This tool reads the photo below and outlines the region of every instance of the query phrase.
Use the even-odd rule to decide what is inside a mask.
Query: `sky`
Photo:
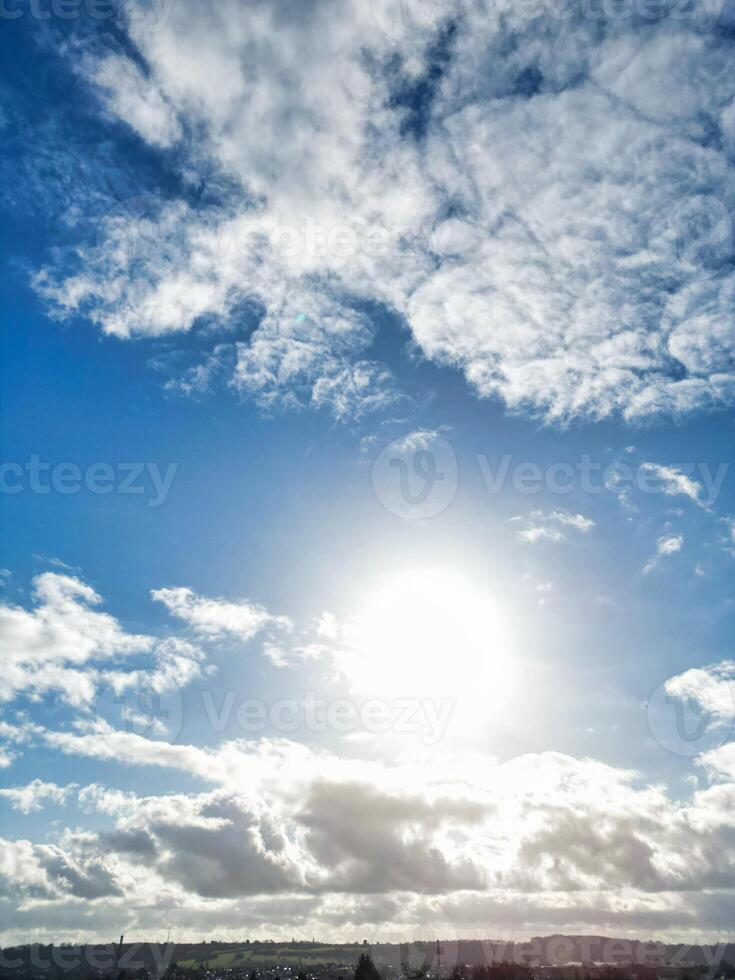
[[[731,937],[735,903],[735,660],[732,653],[735,478],[731,472],[735,386],[735,5],[727,0],[247,0],[3,0],[1,23],[2,331],[0,651],[0,942],[145,940],[268,937],[402,942],[425,936],[523,938],[558,931],[682,940]]]

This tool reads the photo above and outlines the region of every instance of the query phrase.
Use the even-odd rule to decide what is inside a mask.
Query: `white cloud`
[[[60,805],[65,803],[70,793],[76,788],[74,784],[62,787],[54,783],[48,783],[36,779],[22,787],[0,788],[0,798],[8,800],[12,808],[26,814],[40,810],[48,803]]]
[[[675,535],[666,535],[659,538],[657,542],[655,554],[646,564],[643,570],[644,574],[650,573],[659,563],[662,558],[666,558],[679,552],[683,545],[684,539],[682,534]]]
[[[24,743],[29,741],[36,729],[35,725],[31,722],[25,720],[25,716],[22,714],[16,718],[16,722],[12,723],[5,720],[0,720],[0,737],[4,738],[16,743]]]
[[[0,605],[0,647],[3,651],[4,670],[0,682],[0,700],[9,701],[22,692],[40,695],[57,690],[68,703],[78,706],[91,702],[95,692],[95,671],[85,669],[92,662],[151,651],[154,642],[151,637],[126,633],[113,617],[94,608],[102,602],[101,597],[78,578],[55,573],[45,573],[35,577],[33,592],[35,607],[29,610],[7,604]]]
[[[162,694],[181,689],[202,675],[205,656],[203,651],[185,640],[175,637],[169,637],[156,644],[154,665],[146,670],[136,670],[105,672],[100,677],[109,684],[117,694],[130,689],[144,690],[158,694]]]
[[[536,510],[526,517],[517,517],[510,519],[514,522],[520,522],[524,525],[517,533],[517,537],[524,542],[534,544],[544,540],[555,542],[562,542],[568,539],[568,531],[585,534],[595,527],[595,522],[581,514],[575,514],[566,510],[558,509],[551,511]]]
[[[656,915],[657,929],[710,929],[699,904],[713,889],[721,896],[735,893],[735,855],[731,832],[735,771],[731,745],[705,755],[698,761],[709,782],[686,801],[642,780],[640,774],[592,760],[551,752],[523,755],[501,763],[483,752],[471,755],[437,750],[430,764],[407,756],[381,760],[348,756],[283,739],[239,739],[209,747],[156,741],[89,719],[64,732],[33,727],[33,735],[51,749],[72,757],[105,760],[111,781],[118,766],[149,767],[199,780],[203,790],[142,797],[130,792],[94,784],[81,788],[36,782],[0,793],[12,806],[29,813],[46,803],[77,803],[105,819],[95,832],[63,830],[54,844],[9,841],[0,858],[0,905],[34,899],[38,928],[54,930],[56,908],[73,898],[81,915],[89,902],[122,899],[130,910],[168,902],[176,911],[173,921],[187,928],[189,912],[202,925],[215,907],[221,921],[236,924],[247,902],[310,900],[310,921],[337,930],[334,901],[344,909],[368,900],[377,904],[363,921],[380,928],[378,905],[398,901],[406,916],[394,928],[410,932],[410,916],[431,916],[439,906],[452,908],[468,928],[490,907],[503,918],[513,910],[548,929],[553,925],[618,923],[624,905],[634,930],[643,930],[640,916]],[[694,699],[725,720],[732,703],[735,669],[729,661],[673,677],[666,687],[671,696]],[[323,642],[338,642],[342,631],[334,616],[324,614],[313,631]],[[276,936],[283,925],[275,904],[262,906],[263,925]],[[27,727],[4,724],[0,734],[25,739]],[[15,936],[11,923],[2,936]]]
[[[134,732],[116,730],[104,719],[77,723],[78,732],[46,732],[43,736],[48,745],[68,754],[111,761],[115,760],[125,763],[140,765],[168,766],[185,769],[190,767],[193,773],[206,779],[206,769],[211,760],[211,755],[205,750],[189,746],[173,745],[163,741],[152,741]]]
[[[391,375],[384,366],[361,358],[370,345],[373,335],[366,317],[312,291],[288,297],[282,305],[268,313],[250,343],[237,345],[237,361],[231,382],[237,389],[250,395],[263,409],[315,407],[327,406],[338,420],[360,415],[384,407],[400,399]]]
[[[98,89],[105,104],[111,113],[130,125],[146,142],[159,147],[168,147],[182,137],[182,130],[171,107],[153,81],[145,76],[132,60],[122,55],[111,55],[96,61],[87,61],[84,72]]]
[[[724,779],[732,783],[735,779],[735,742],[731,741],[724,745],[705,754],[698,759],[699,764],[705,768],[714,779]],[[731,787],[726,784],[724,788],[731,791]],[[732,799],[728,801],[731,806],[735,799]]]
[[[39,861],[33,845],[27,840],[12,841],[3,839],[0,851],[0,878],[12,883],[15,888],[22,890],[28,889],[36,892],[47,893],[51,892],[51,887],[48,878]]]
[[[423,450],[429,450],[432,446],[442,435],[439,430],[422,429],[418,429],[398,438],[391,443],[392,449],[398,457],[403,456],[410,457],[418,451]]]
[[[0,649],[3,654],[4,671],[0,681],[0,701],[8,702],[23,694],[37,699],[55,691],[67,703],[77,708],[90,706],[103,685],[109,684],[118,692],[136,685],[160,693],[184,686],[202,673],[203,652],[191,643],[175,637],[158,640],[151,636],[128,633],[114,617],[95,608],[102,603],[102,598],[79,578],[47,571],[33,579],[34,606],[30,609],[0,603]],[[120,669],[119,661],[146,654],[153,662],[145,668]]]
[[[676,467],[643,462],[640,466],[640,471],[651,475],[660,482],[664,494],[669,496],[684,495],[688,497],[700,506],[704,506],[700,498],[702,487],[698,482],[692,479]]]
[[[534,586],[534,590],[538,598],[538,602],[540,606],[547,605],[552,599],[555,593],[553,582],[547,580],[538,582]]]
[[[33,844],[27,840],[2,840],[0,850],[0,893],[21,904],[27,899],[34,899],[42,908],[45,901],[71,902],[78,906],[74,899],[93,901],[100,898],[122,897],[122,893],[112,872],[98,853],[94,853],[89,845],[89,838],[66,833],[61,846],[54,844]]]
[[[729,517],[721,519],[725,526],[726,530],[724,545],[725,550],[735,555],[735,518]]]
[[[72,573],[77,573],[81,571],[79,567],[71,565],[68,563],[57,557],[51,556],[46,556],[35,552],[32,557],[41,564]]]
[[[674,554],[681,549],[683,542],[683,537],[680,535],[676,535],[660,538],[657,547],[657,554],[664,556]]]
[[[288,620],[284,617],[273,616],[264,607],[247,601],[231,602],[224,599],[212,599],[198,595],[188,587],[152,589],[151,595],[154,600],[162,602],[171,613],[188,624],[196,634],[214,639],[227,635],[235,636],[244,641],[248,641],[269,626],[288,627]]]
[[[556,907],[567,924],[588,913],[590,923],[610,922],[597,906],[660,913],[659,927],[677,921],[677,907],[692,930],[709,929],[697,913],[699,899],[711,888],[727,895],[735,886],[735,853],[730,833],[733,792],[731,763],[721,750],[704,761],[714,781],[686,803],[668,796],[660,786],[643,786],[637,773],[552,752],[524,755],[501,764],[487,755],[436,754],[431,766],[406,760],[389,763],[346,758],[286,741],[229,741],[213,749],[165,745],[101,727],[75,736],[48,732],[46,738],[64,752],[138,765],[143,762],[192,774],[208,785],[202,792],[143,797],[93,784],[79,791],[80,804],[114,822],[112,827],[89,836],[66,831],[57,847],[13,844],[14,866],[0,870],[19,892],[42,888],[61,902],[74,894],[124,894],[129,907],[147,908],[146,896],[168,896],[183,923],[189,908],[200,918],[216,907],[220,915],[234,915],[248,896],[311,897],[314,921],[328,922],[335,897],[347,907],[358,898],[397,899],[409,915],[433,907],[433,899],[455,908],[463,924],[475,921],[462,902],[538,916],[548,930]],[[279,919],[266,920],[279,934]],[[365,920],[379,927],[375,912]]]
[[[38,290],[61,315],[82,311],[108,333],[123,337],[191,330],[199,317],[232,318],[245,298],[263,305],[266,314],[247,342],[239,341],[231,382],[266,407],[328,406],[339,418],[386,406],[396,397],[387,369],[369,361],[365,301],[386,305],[405,319],[417,348],[430,359],[461,369],[476,392],[549,419],[676,414],[732,401],[735,394],[730,308],[735,285],[732,267],[735,168],[729,151],[735,66],[727,42],[699,30],[695,16],[646,22],[589,16],[539,17],[462,2],[455,8],[451,32],[445,8],[418,34],[395,21],[387,32],[375,3],[310,3],[308,16],[294,18],[283,3],[242,5],[229,0],[215,6],[178,2],[159,31],[130,22],[129,36],[146,71],[122,54],[89,54],[76,66],[99,91],[108,108],[154,145],[169,145],[187,128],[186,172],[195,186],[213,168],[239,183],[242,190],[217,209],[161,200],[153,222],[131,217],[107,222],[99,248],[82,248],[78,270],[47,270],[35,280]],[[704,119],[721,119],[723,141],[707,138]],[[436,55],[445,50],[438,78]]]
[[[724,661],[705,668],[692,668],[666,682],[666,690],[668,694],[681,700],[692,699],[704,710],[719,719],[732,724],[735,720],[735,661]]]

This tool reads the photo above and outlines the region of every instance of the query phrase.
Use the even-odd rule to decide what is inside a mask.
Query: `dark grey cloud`
[[[327,875],[321,886],[327,891],[386,892],[414,889],[424,892],[484,887],[483,873],[469,860],[449,861],[433,843],[433,833],[443,824],[459,825],[477,823],[482,815],[482,808],[473,802],[443,800],[431,804],[417,797],[389,795],[369,786],[356,784],[330,785],[325,783],[313,787],[305,806],[297,820],[308,829],[306,843]]]
[[[71,863],[67,855],[58,849],[42,847],[38,849],[40,866],[46,871],[51,881],[59,885],[62,890],[76,897],[89,900],[114,897],[121,897],[123,893],[112,872],[100,861],[94,858],[88,859],[80,866]]]
[[[135,830],[117,830],[102,832],[99,836],[100,847],[111,851],[143,858],[153,858],[157,852],[155,840],[148,832],[142,829]]]

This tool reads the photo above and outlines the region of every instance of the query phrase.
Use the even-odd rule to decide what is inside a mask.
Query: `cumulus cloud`
[[[51,894],[52,890],[50,882],[33,845],[28,840],[13,841],[3,840],[3,846],[0,850],[0,878],[3,882],[5,888],[0,887],[0,893],[5,893],[10,888],[17,892],[27,892],[31,894]]]
[[[79,791],[80,806],[113,822],[111,828],[92,833],[66,831],[55,846],[13,842],[0,861],[0,893],[44,896],[51,922],[54,904],[73,895],[90,899],[124,893],[128,904],[145,906],[154,894],[174,903],[183,922],[195,909],[201,923],[215,907],[225,921],[257,898],[266,924],[278,936],[282,924],[279,912],[303,901],[310,919],[339,931],[335,900],[353,916],[364,902],[364,922],[380,927],[382,910],[396,899],[407,916],[453,907],[464,923],[476,921],[466,903],[475,903],[477,921],[492,908],[498,914],[538,915],[541,923],[615,922],[624,905],[632,915],[659,914],[658,927],[674,921],[699,929],[696,890],[735,888],[735,855],[730,828],[733,797],[732,762],[721,749],[704,761],[714,778],[687,803],[668,796],[661,786],[645,786],[636,773],[552,752],[524,755],[501,764],[487,756],[437,756],[431,768],[407,761],[383,762],[349,759],[288,741],[228,742],[214,749],[169,745],[147,742],[150,763],[191,773],[209,785],[203,791],[144,796],[92,784]],[[76,755],[105,741],[118,761],[140,764],[145,740],[127,733],[96,731],[56,745]]]
[[[710,796],[714,796],[721,809],[735,802],[731,784],[735,779],[735,742],[730,742],[705,754],[697,761],[715,779],[728,781],[721,787],[716,787],[715,791],[710,791]]]
[[[451,850],[442,845],[450,831],[462,836],[468,826],[480,821],[483,807],[471,800],[430,800],[405,793],[387,793],[378,786],[347,782],[336,785],[324,782],[310,786],[304,806],[296,819],[306,830],[306,844],[327,876],[321,885],[325,890],[370,893],[416,890],[423,892],[438,892],[483,888],[484,876],[481,867],[468,853],[452,855]]]
[[[161,197],[152,217],[115,217],[102,225],[100,245],[80,247],[77,268],[48,267],[35,278],[36,287],[58,316],[82,312],[109,334],[155,336],[194,329],[201,320],[239,321],[243,302],[258,303],[263,311],[247,340],[237,340],[229,381],[264,407],[327,407],[340,419],[383,408],[399,397],[389,371],[371,358],[371,309],[389,309],[406,323],[416,349],[428,358],[460,370],[477,393],[560,423],[574,417],[675,415],[732,401],[735,391],[731,308],[735,282],[732,266],[735,193],[732,90],[735,80],[731,44],[706,5],[694,4],[685,19],[667,2],[658,17],[609,17],[572,6],[563,16],[528,17],[520,8],[463,2],[439,9],[420,30],[389,15],[383,4],[317,2],[298,18],[285,3],[227,3],[180,2],[156,32],[131,19],[127,35],[133,51],[90,50],[74,64],[113,114],[154,147],[178,146],[191,185],[224,174],[234,188],[225,205]]]
[[[30,900],[43,909],[44,903],[69,902],[75,899],[90,901],[102,898],[118,898],[123,894],[112,870],[92,842],[91,836],[67,831],[63,834],[61,844],[36,844],[24,839],[14,841],[3,839],[0,849],[0,899],[6,907],[16,901],[16,906]]]
[[[201,924],[215,907],[235,927],[243,908],[259,908],[263,924],[276,934],[300,901],[308,921],[335,929],[360,917],[377,928],[384,903],[398,901],[407,917],[435,916],[439,907],[456,906],[467,922],[490,907],[502,918],[511,906],[541,923],[618,922],[623,894],[628,909],[701,928],[697,902],[710,890],[735,891],[735,858],[731,830],[735,767],[730,745],[697,760],[708,781],[686,801],[670,795],[662,786],[646,784],[637,772],[553,752],[526,754],[501,763],[486,754],[437,753],[429,768],[420,759],[355,757],[282,739],[235,739],[208,746],[160,741],[82,714],[70,728],[56,730],[26,723],[0,722],[0,735],[10,746],[32,739],[67,757],[105,761],[112,785],[63,786],[38,780],[0,792],[7,804],[26,814],[49,804],[75,804],[99,816],[96,831],[62,830],[52,842],[9,841],[0,860],[0,908],[34,901],[38,921],[58,930],[58,910],[73,898],[81,915],[90,915],[94,903],[123,901],[131,910],[164,901],[177,909],[177,921],[187,922],[189,913]],[[728,661],[671,678],[666,689],[670,696],[693,699],[724,720],[733,696],[734,666]],[[206,600],[184,589],[185,621],[208,636],[252,634],[251,606],[217,600]],[[143,796],[113,787],[117,767],[144,767],[199,783],[200,789]],[[325,613],[310,630],[313,643],[331,649],[344,642],[344,625]],[[563,529],[585,534],[588,519],[562,511],[551,513]],[[167,657],[197,660],[184,639],[169,638]],[[113,620],[107,634],[117,638],[121,627]],[[16,936],[11,915],[4,937]],[[166,657],[161,655],[158,668],[165,674]]]
[[[666,682],[666,690],[668,694],[681,700],[693,700],[705,711],[721,721],[732,724],[735,720],[735,661],[728,660],[702,668],[692,668]]]
[[[144,684],[159,692],[184,685],[201,673],[202,652],[192,644],[173,637],[161,640],[145,635],[128,633],[113,616],[98,609],[103,599],[78,577],[48,571],[33,579],[33,606],[29,609],[5,603],[0,605],[0,647],[3,653],[4,672],[0,682],[0,701],[10,702],[23,693],[37,699],[55,691],[68,704],[77,708],[91,705],[102,684],[109,684],[118,692],[133,684]],[[154,665],[144,670],[119,670],[118,661],[148,654]]]
[[[67,702],[78,706],[91,701],[95,691],[94,674],[83,669],[91,662],[151,651],[154,642],[151,637],[126,633],[113,617],[96,609],[103,599],[90,587],[76,577],[54,573],[45,573],[36,577],[33,584],[34,607],[30,610],[7,604],[0,605],[0,641],[4,654],[4,669],[0,684],[0,700],[8,701],[24,691],[40,695],[52,690],[59,691]]]
[[[36,727],[33,723],[26,721],[21,721],[13,723],[0,719],[0,768],[9,768],[18,757],[19,753],[15,746],[28,744],[36,732]]]
[[[155,650],[155,662],[149,669],[100,672],[100,678],[111,686],[114,692],[118,694],[130,689],[143,690],[159,694],[163,694],[183,688],[205,672],[203,665],[205,654],[201,649],[189,642],[177,637],[169,637],[157,643]],[[205,670],[208,674],[212,669],[211,665]]]
[[[69,794],[76,788],[73,784],[62,787],[54,783],[48,783],[36,779],[26,785],[21,787],[0,788],[0,798],[6,799],[12,808],[26,814],[40,810],[48,803],[60,805],[65,803]]]

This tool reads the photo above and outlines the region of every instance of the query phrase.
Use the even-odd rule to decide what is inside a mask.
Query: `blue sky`
[[[2,571],[0,714],[1,940],[104,938],[121,927],[138,938],[243,935],[399,938],[427,934],[524,936],[557,930],[716,938],[732,922],[735,674],[731,650],[735,503],[732,477],[735,95],[730,4],[542,4],[536,14],[501,3],[337,4],[52,4],[3,6],[0,119],[3,135]]]

